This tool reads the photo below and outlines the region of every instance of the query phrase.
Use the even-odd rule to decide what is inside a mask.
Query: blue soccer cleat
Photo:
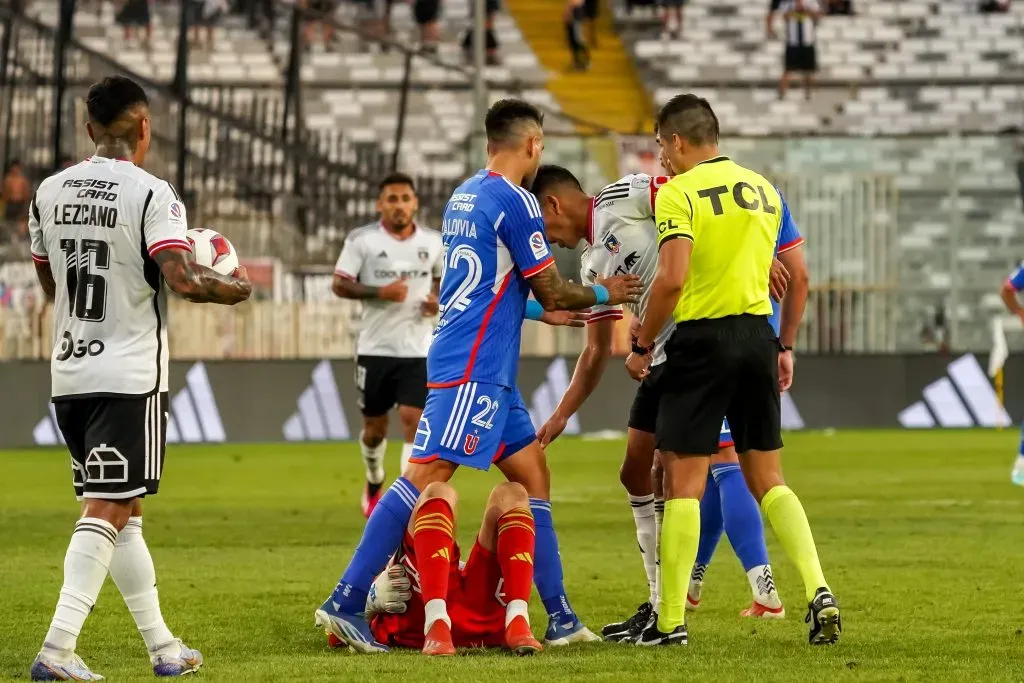
[[[574,614],[570,621],[564,621],[557,616],[550,618],[544,641],[545,646],[556,647],[577,643],[601,641],[600,637],[591,632]]]
[[[330,635],[334,635],[341,643],[362,654],[389,653],[389,648],[375,640],[363,613],[352,614],[341,612],[337,603],[332,603],[330,597],[315,613],[315,626],[322,628]]]
[[[169,654],[164,654],[155,656],[151,658],[154,674],[159,677],[172,677],[188,675],[197,672],[203,664],[202,654],[197,650],[187,647],[180,639],[176,639],[177,650]]]
[[[103,676],[92,672],[79,656],[75,654],[67,661],[57,661],[41,653],[37,656],[32,665],[30,675],[32,681],[87,681],[104,680]]]

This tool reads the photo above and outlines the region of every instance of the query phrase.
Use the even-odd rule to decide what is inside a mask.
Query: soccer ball
[[[215,230],[202,228],[187,230],[186,237],[191,246],[195,261],[199,264],[210,268],[221,275],[230,275],[239,265],[238,257],[235,249],[229,240]]]

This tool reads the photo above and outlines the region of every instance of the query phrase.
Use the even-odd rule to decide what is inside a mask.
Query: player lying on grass
[[[531,632],[527,608],[533,580],[535,529],[527,492],[521,485],[508,482],[496,485],[490,493],[476,541],[465,563],[460,561],[460,549],[454,538],[458,494],[450,484],[437,482],[428,485],[420,495],[401,547],[386,570],[375,581],[367,600],[366,613],[375,639],[389,647],[419,648],[427,656],[454,656],[456,647],[502,647],[524,656],[543,649]],[[328,641],[333,646],[342,646],[342,642],[328,630]]]
[[[547,240],[572,249],[585,239],[588,245],[582,257],[581,278],[584,283],[615,273],[631,272],[639,275],[646,291],[639,304],[628,306],[636,317],[642,317],[657,264],[657,233],[652,206],[659,186],[668,179],[632,174],[604,188],[595,198],[586,194],[572,172],[558,166],[543,166],[531,187],[543,207]],[[638,637],[657,607],[657,510],[663,502],[652,487],[651,472],[655,449],[654,435],[665,341],[675,327],[670,321],[657,339],[654,370],[639,386],[629,415],[626,452],[619,478],[627,491],[637,528],[637,536],[651,595],[627,621],[607,625],[602,632],[608,640],[626,640]],[[741,475],[728,426],[724,423],[705,500],[716,509],[708,514],[707,545],[713,550],[724,526],[750,580],[754,602],[742,615],[771,618],[784,617],[784,609],[776,591],[766,549],[760,512]],[[601,306],[593,308],[588,321],[588,342],[580,357],[570,385],[551,417],[538,433],[543,445],[551,442],[564,430],[567,419],[579,409],[599,383],[612,348],[615,321],[622,318],[621,306]],[[693,572],[699,584],[711,555],[699,558]],[[779,264],[774,296],[781,296],[787,274]],[[693,606],[699,604],[699,592],[694,597]]]
[[[359,651],[369,653],[386,651],[367,628],[363,613],[369,586],[401,544],[416,500],[428,484],[448,481],[461,465],[487,471],[494,463],[508,479],[524,485],[536,524],[535,583],[549,617],[545,644],[554,645],[597,639],[576,615],[566,594],[550,502],[550,473],[531,418],[516,384],[521,333],[530,291],[546,311],[585,309],[595,305],[635,302],[642,289],[637,276],[618,274],[590,287],[567,282],[559,275],[545,235],[541,209],[534,196],[524,189],[537,173],[543,148],[543,114],[526,101],[510,99],[494,103],[485,120],[488,150],[488,164],[457,188],[445,208],[442,231],[446,257],[439,298],[441,314],[428,354],[428,397],[417,432],[415,448],[406,472],[390,486],[371,515],[353,557],[331,595],[315,612],[316,622]]]

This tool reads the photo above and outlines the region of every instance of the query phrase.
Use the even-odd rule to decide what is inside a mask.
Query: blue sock
[[[719,492],[714,480],[709,472],[704,494],[700,502],[700,535],[697,555],[691,578],[702,582],[706,568],[710,563],[723,531],[722,507],[720,501]]]
[[[368,591],[374,577],[382,571],[391,557],[399,548],[420,492],[406,479],[402,477],[394,481],[383,495],[368,520],[360,541],[350,562],[329,600],[341,606],[335,610],[352,614],[363,612]]]
[[[534,582],[550,619],[576,620],[576,616],[569,603],[564,586],[562,568],[557,539],[553,526],[550,501],[530,497],[529,501],[531,511],[534,517],[536,539],[535,544],[535,559]]]
[[[735,464],[713,465],[712,472],[720,493],[722,513],[726,533],[735,553],[746,571],[769,563],[760,508],[749,490],[739,465]]]

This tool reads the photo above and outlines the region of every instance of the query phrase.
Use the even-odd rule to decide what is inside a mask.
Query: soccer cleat
[[[644,630],[634,642],[638,646],[682,645],[688,645],[688,637],[687,628],[685,624],[679,626],[669,633],[665,633],[660,631],[657,624],[657,620],[653,620]]]
[[[556,647],[576,643],[601,641],[600,637],[594,634],[574,615],[571,621],[560,623],[557,618],[551,618],[545,635],[544,645],[551,647]]]
[[[344,645],[362,654],[372,654],[389,652],[389,648],[375,640],[363,614],[352,614],[340,612],[329,599],[320,608],[315,611],[315,622],[316,626],[324,629],[329,635],[333,634],[338,641],[337,645],[328,640],[332,647],[340,647]]]
[[[698,610],[700,605],[703,582],[694,580],[691,579],[688,588],[685,607],[686,611],[694,611]]]
[[[364,516],[368,519],[382,496],[384,488],[383,483],[375,485],[367,482],[361,498],[361,505]]]
[[[781,605],[777,608],[769,607],[754,600],[751,605],[740,613],[740,616],[744,617],[768,619],[783,619],[785,616],[785,608]]]
[[[33,662],[30,672],[31,681],[83,681],[104,680],[103,676],[92,672],[80,657],[76,654],[72,654],[71,658],[65,662],[59,662],[40,653]]]
[[[151,658],[154,674],[159,677],[172,677],[188,675],[197,672],[203,664],[202,654],[197,650],[187,647],[180,639],[176,639],[177,653],[158,655]]]
[[[635,614],[625,621],[606,625],[601,632],[604,639],[613,642],[628,641],[640,635],[647,624],[654,609],[650,602],[645,602],[638,607]]]
[[[838,641],[842,629],[839,605],[834,595],[824,586],[817,590],[813,600],[809,603],[808,612],[804,621],[810,624],[809,643],[813,645],[833,644]]]
[[[1011,478],[1012,483],[1015,485],[1024,487],[1024,469],[1015,468],[1012,473]]]
[[[442,619],[436,619],[431,625],[426,634],[422,652],[425,656],[453,656],[457,653],[452,640],[450,626]]]
[[[506,626],[504,635],[506,647],[518,655],[523,656],[535,654],[543,649],[542,646],[535,638],[526,619],[521,615],[513,618],[513,620]]]

